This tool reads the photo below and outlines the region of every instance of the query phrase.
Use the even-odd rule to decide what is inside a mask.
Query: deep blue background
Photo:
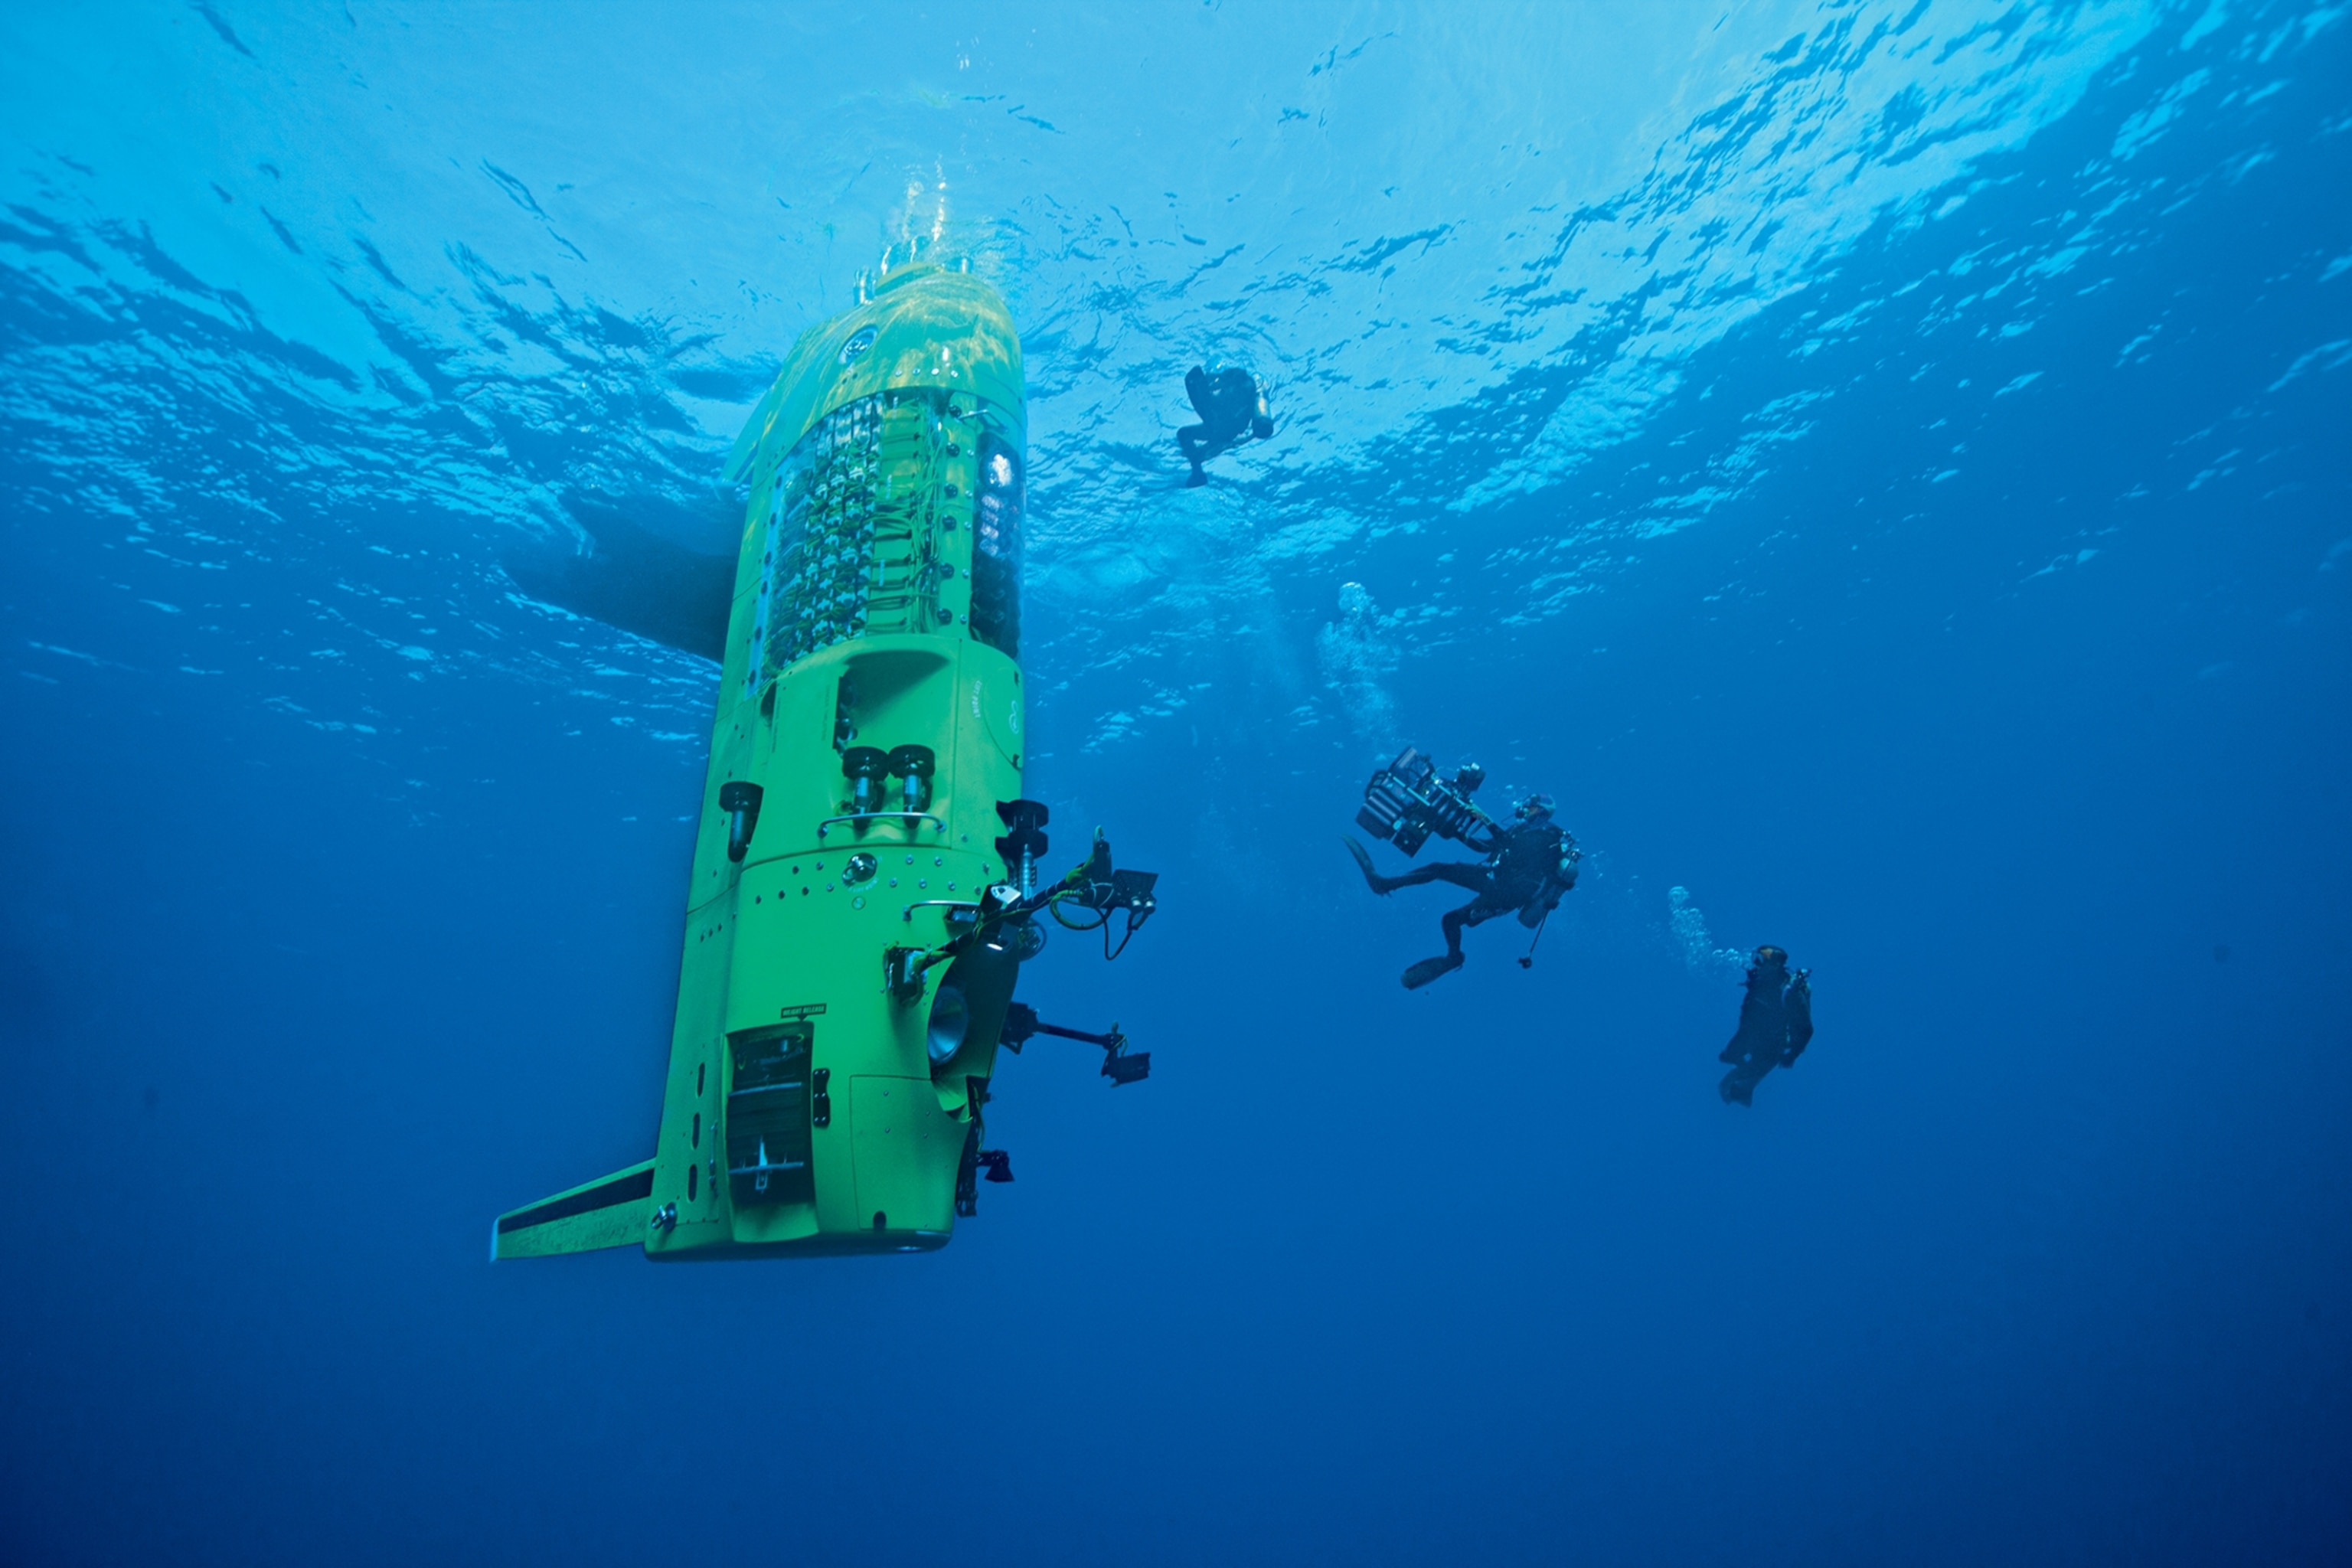
[[[2315,27],[2284,89],[2178,133],[2161,155],[2189,204],[2049,289],[2021,343],[1977,329],[1958,258],[2046,247],[2081,196],[2072,183],[2146,102],[2157,45],[2107,72],[2061,121],[1973,170],[1969,205],[1929,227],[1892,222],[1694,358],[1643,430],[1565,482],[1363,544],[1349,569],[1394,606],[1464,549],[1507,579],[1511,549],[1689,478],[1779,397],[1833,388],[1771,470],[1698,526],[1612,548],[1591,592],[1541,617],[1455,619],[1426,656],[1402,625],[1383,692],[1415,742],[1554,794],[1595,858],[1523,973],[1515,926],[1475,931],[1465,971],[1409,996],[1393,976],[1434,944],[1443,889],[1369,900],[1336,846],[1365,770],[1365,738],[1286,716],[1256,639],[1198,650],[1196,717],[1092,747],[1076,701],[1042,704],[1031,790],[1162,874],[1163,915],[1112,970],[1065,939],[1023,984],[1050,1017],[1122,1021],[1156,1063],[1148,1086],[1109,1093],[1081,1048],[1040,1041],[1002,1073],[992,1130],[1020,1172],[937,1257],[666,1269],[628,1252],[488,1268],[494,1213],[643,1156],[656,1112],[699,755],[610,721],[591,678],[532,684],[504,665],[373,698],[374,730],[321,729],[332,672],[189,679],[66,487],[21,397],[0,471],[0,612],[12,640],[0,703],[0,1157],[17,1224],[0,1319],[0,1553],[21,1562],[1212,1562],[2332,1563],[2352,1549],[2352,1151],[2342,1130],[2352,960],[2352,499],[2343,340],[2352,336],[2346,27]],[[1780,942],[1817,974],[1819,1037],[1744,1110],[1712,1090],[1738,993],[1666,941],[1664,888],[1687,880],[1721,942]],[[254,568],[264,614],[369,573],[385,594],[492,568],[469,526],[373,520],[376,561],[333,533]],[[1269,576],[1296,663],[1331,614],[1327,568],[1276,563]],[[13,270],[0,321],[16,365],[73,337]],[[232,474],[267,462],[226,426],[181,437]],[[257,525],[199,488],[178,503],[226,538]],[[1118,686],[1045,647],[1032,685]],[[1867,308],[1868,325],[1809,352],[1820,321]],[[329,441],[292,408],[266,426]],[[2217,178],[2251,137],[2270,157]],[[2161,353],[2117,353],[2158,321]]]

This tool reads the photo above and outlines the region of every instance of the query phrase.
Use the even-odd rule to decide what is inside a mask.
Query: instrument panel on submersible
[[[1097,1045],[1114,1087],[1143,1079],[1150,1056],[1127,1051],[1124,1035],[1055,1028],[1012,998],[1021,965],[1045,944],[1041,916],[1102,935],[1109,957],[1153,911],[1152,874],[1116,869],[1099,832],[1083,865],[1056,880],[1042,879],[1047,808],[1021,795],[1024,699],[1018,659],[1025,409],[1019,340],[998,294],[971,275],[919,263],[889,274],[862,306],[804,334],[739,439],[728,470],[751,485],[686,921],[678,1003],[654,1158],[499,1217],[493,1258],[539,1256],[638,1243],[655,1258],[918,1250],[945,1245],[957,1216],[974,1214],[979,1180],[1011,1180],[1009,1158],[985,1145],[985,1110],[998,1051],[1046,1033]]]

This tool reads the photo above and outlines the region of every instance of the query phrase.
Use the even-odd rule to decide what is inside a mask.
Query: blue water
[[[2352,1558],[2352,1141],[2343,1129],[2352,925],[2352,17],[2341,5],[1902,0],[1743,5],[441,8],[205,3],[8,8],[0,38],[0,1159],[14,1223],[0,1320],[0,1555],[16,1563],[2327,1563]],[[1114,967],[1064,942],[1023,983],[1049,1018],[1126,1026],[1154,1075],[1112,1092],[1078,1046],[1008,1062],[990,1128],[1019,1172],[938,1256],[664,1269],[629,1251],[488,1267],[489,1217],[650,1149],[715,669],[520,595],[501,563],[615,513],[691,547],[724,550],[741,517],[720,460],[797,331],[845,307],[889,247],[966,259],[1003,289],[1024,334],[1031,392],[1030,792],[1161,875],[1162,914]],[[1407,994],[1447,890],[1368,897],[1338,844],[1370,767],[1409,742],[1558,796],[1586,867],[1526,971],[1518,926],[1474,931],[1464,971]],[[1819,1036],[1745,1108],[1716,1096],[1742,950],[1770,941],[1814,970]],[[1183,369],[1224,357],[1269,379],[1281,431],[1180,488]]]

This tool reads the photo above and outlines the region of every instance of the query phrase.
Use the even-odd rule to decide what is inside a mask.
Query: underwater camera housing
[[[1409,746],[1393,763],[1375,773],[1365,787],[1365,803],[1355,819],[1365,831],[1391,843],[1410,858],[1433,835],[1460,842],[1478,853],[1490,853],[1501,838],[1499,826],[1467,798],[1484,782],[1485,771],[1475,763],[1465,763],[1450,781],[1438,778],[1435,765],[1425,754]]]

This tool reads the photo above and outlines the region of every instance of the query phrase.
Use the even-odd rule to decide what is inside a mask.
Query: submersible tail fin
[[[492,1261],[593,1250],[643,1243],[655,1218],[652,1202],[655,1161],[649,1160],[501,1215],[494,1225]]]

